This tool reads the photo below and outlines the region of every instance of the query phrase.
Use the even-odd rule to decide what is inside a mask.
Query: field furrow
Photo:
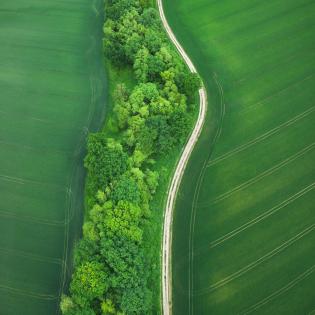
[[[60,297],[68,282],[71,271],[73,244],[80,235],[83,215],[84,169],[83,162],[87,132],[99,129],[103,119],[106,97],[106,84],[103,61],[102,46],[102,1],[64,0],[1,0],[0,6],[0,190],[0,315],[60,315]]]
[[[247,0],[236,1],[226,0],[164,0],[166,16],[176,36],[196,66],[205,83],[209,97],[208,113],[204,129],[186,170],[178,195],[174,215],[172,268],[173,272],[173,314],[208,314],[221,315],[248,314],[293,315],[312,314],[315,307],[314,281],[315,237],[314,229],[315,217],[314,199],[315,161],[314,143],[315,139],[314,108],[315,65],[314,53],[315,2],[310,0],[281,0],[269,1]]]

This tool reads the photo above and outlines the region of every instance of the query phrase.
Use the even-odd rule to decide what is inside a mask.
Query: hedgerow
[[[191,125],[189,111],[193,110],[196,93],[200,85],[200,80],[195,74],[191,74],[167,39],[160,22],[157,10],[151,6],[151,1],[121,0],[109,0],[105,2],[104,51],[106,58],[116,67],[132,67],[137,83],[131,91],[123,84],[118,84],[114,93],[114,111],[119,133],[111,140],[104,131],[89,135],[85,165],[88,171],[88,192],[94,198],[90,201],[83,229],[83,236],[75,248],[74,269],[68,295],[62,297],[61,308],[63,315],[130,314],[149,314],[152,310],[152,291],[149,286],[148,281],[153,262],[151,256],[147,254],[144,237],[144,230],[152,225],[150,204],[158,185],[159,174],[151,168],[155,160],[168,153],[175,146],[183,143],[189,132]]]

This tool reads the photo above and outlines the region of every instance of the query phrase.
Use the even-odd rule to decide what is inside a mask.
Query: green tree
[[[108,19],[104,25],[103,30],[104,33],[103,44],[105,55],[110,59],[112,63],[116,65],[121,66],[127,63],[127,58],[125,52],[124,45],[121,41],[119,34],[117,31],[118,24],[112,20]]]
[[[111,197],[112,200],[117,203],[120,201],[128,201],[134,204],[138,204],[140,200],[140,192],[136,182],[129,176],[128,175],[124,175],[115,183],[114,183],[112,192]]]
[[[109,286],[107,273],[105,272],[103,264],[93,261],[91,262],[86,262],[79,266],[76,270],[73,276],[70,288],[70,292],[72,293],[73,299],[79,306],[84,307],[89,306],[92,301],[97,298],[101,298],[106,292]]]
[[[143,153],[139,148],[135,149],[131,158],[131,161],[132,167],[141,167],[142,163],[146,160],[147,156],[147,155]]]
[[[143,49],[139,49],[137,53],[136,52],[135,61],[133,66],[135,74],[135,75],[138,81],[144,83],[148,81],[149,75],[149,68],[148,64],[149,52],[147,48],[145,47],[141,48]]]
[[[174,142],[175,144],[182,143],[185,138],[187,137],[190,124],[190,121],[186,112],[186,111],[179,110],[175,110],[170,117],[168,121],[168,122],[171,127],[171,133],[173,136]]]
[[[99,232],[94,224],[90,221],[86,221],[83,225],[83,234],[84,238],[93,242],[95,242],[99,240],[100,239]]]
[[[154,195],[158,186],[159,180],[159,175],[157,171],[152,171],[148,169],[145,172],[145,180],[152,195]]]
[[[186,111],[187,106],[186,100],[187,100],[185,95],[180,93],[177,86],[175,82],[176,71],[174,68],[170,68],[170,69],[161,73],[162,78],[164,82],[164,86],[162,90],[162,96],[170,102],[173,106],[173,111],[179,110],[184,111]]]
[[[151,293],[149,290],[142,288],[144,287],[140,285],[126,290],[123,295],[122,298],[121,306],[123,311],[127,314],[146,314],[151,307],[152,299]]]
[[[191,73],[187,71],[184,71],[177,74],[175,80],[176,84],[178,87],[179,92],[186,95],[188,99],[189,102],[192,103],[196,100],[195,99],[197,92],[201,86],[201,81],[199,76],[195,73]]]
[[[144,45],[152,55],[153,54],[157,53],[161,48],[163,43],[163,36],[161,32],[153,29],[151,28],[147,28],[145,32],[144,41]]]
[[[140,17],[139,12],[135,9],[131,9],[126,12],[121,18],[120,22],[118,26],[118,31],[119,41],[124,47],[125,55],[129,63],[133,64],[134,58],[137,52],[143,45],[144,38],[145,28],[140,22]]]
[[[151,7],[144,10],[140,18],[141,23],[146,27],[146,29],[150,28],[155,29],[161,29],[161,24],[159,16],[157,10],[152,7]]]
[[[108,315],[117,313],[115,309],[115,307],[112,301],[112,300],[107,299],[101,303],[101,305],[102,315]]]
[[[131,115],[131,106],[129,102],[127,101],[125,102],[116,102],[114,109],[115,114],[117,119],[118,125],[120,129],[124,129],[127,127],[128,121]]]
[[[72,299],[69,297],[65,295],[62,295],[61,297],[60,308],[62,312],[62,314],[67,315],[74,315],[75,309],[76,311],[76,306]]]
[[[100,189],[105,188],[113,179],[122,174],[127,170],[128,166],[128,156],[123,150],[121,144],[116,141],[109,139],[102,133],[96,133],[94,134],[90,134],[88,141],[88,153],[85,159],[85,166],[88,170],[90,176],[93,180],[92,185],[95,192]]]
[[[96,242],[90,239],[88,239],[84,237],[76,244],[74,252],[74,263],[75,267],[80,266],[83,262],[97,260],[99,249],[99,244]]]
[[[120,1],[114,0],[107,0],[107,2],[105,6],[105,9],[106,15],[108,19],[117,20],[127,11],[133,8],[135,4],[135,2],[131,0],[118,0]]]

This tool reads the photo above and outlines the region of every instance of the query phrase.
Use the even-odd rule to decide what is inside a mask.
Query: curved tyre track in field
[[[237,279],[266,261],[269,260],[291,246],[304,237],[313,232],[315,228],[315,224],[312,224],[305,229],[294,236],[266,254],[242,268],[232,274],[227,276],[221,280],[203,289],[198,290],[194,295],[197,296],[203,295],[214,291],[224,286],[234,280]]]
[[[207,95],[205,87],[203,87],[199,90],[200,104],[199,115],[193,130],[187,143],[182,152],[181,156],[177,165],[169,188],[164,218],[162,252],[162,309],[164,315],[168,315],[172,314],[172,286],[171,282],[172,278],[171,267],[172,225],[173,211],[177,192],[188,161],[192,151],[199,137],[206,117]],[[182,57],[192,73],[198,73],[192,62],[176,38],[166,19],[163,8],[162,0],[157,0],[160,17],[164,27],[169,37]]]

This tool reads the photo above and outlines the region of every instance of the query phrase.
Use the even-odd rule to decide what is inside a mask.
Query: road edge
[[[199,114],[193,130],[181,154],[168,190],[168,194],[164,216],[163,232],[162,253],[162,313],[165,315],[172,315],[172,268],[171,264],[172,244],[172,231],[173,213],[177,192],[181,182],[186,166],[194,147],[198,140],[204,124],[207,110],[207,93],[204,84],[199,91]],[[189,57],[178,41],[167,21],[164,11],[162,0],[157,0],[157,3],[160,17],[164,28],[172,42],[192,73],[197,73],[197,70]]]

